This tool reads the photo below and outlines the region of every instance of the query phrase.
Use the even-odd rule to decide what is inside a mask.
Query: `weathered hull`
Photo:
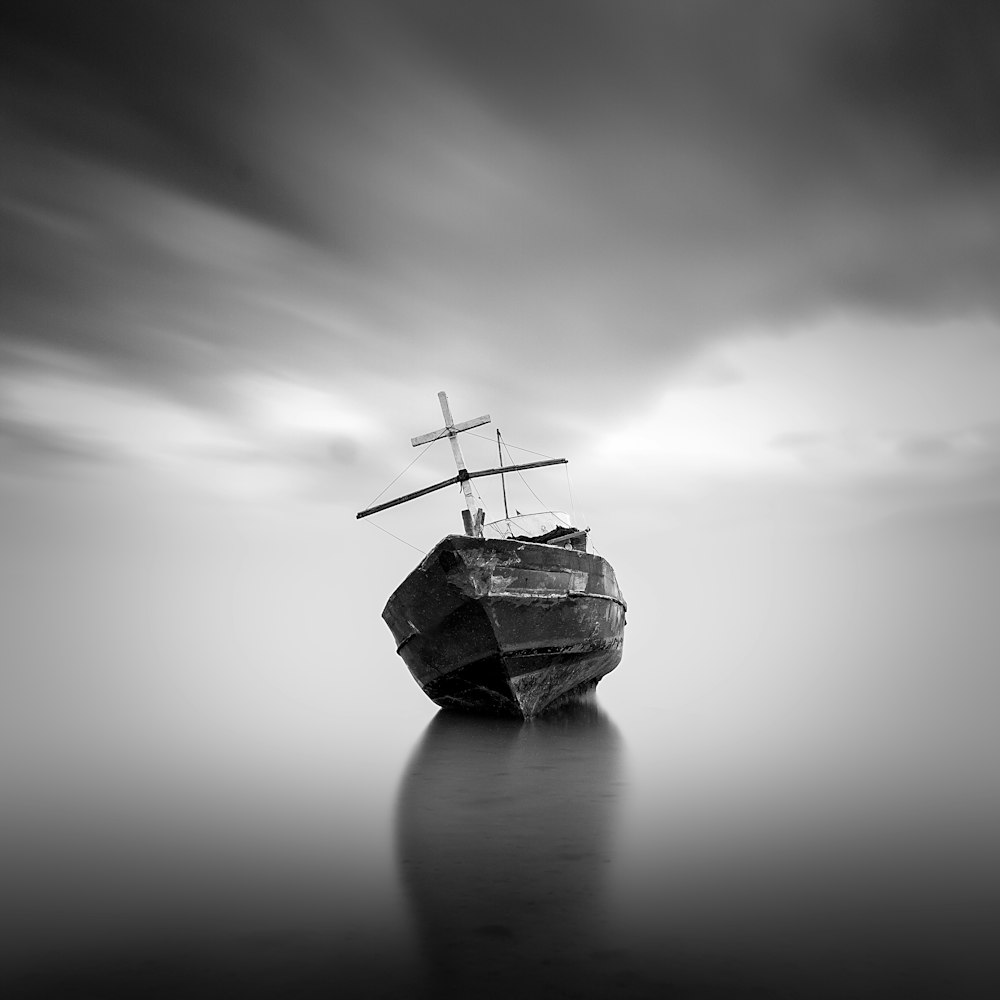
[[[454,535],[443,538],[391,596],[382,614],[396,640],[398,652],[421,688],[437,705],[531,717],[591,687],[617,666],[621,659],[626,607],[610,564],[598,555],[552,545]]]

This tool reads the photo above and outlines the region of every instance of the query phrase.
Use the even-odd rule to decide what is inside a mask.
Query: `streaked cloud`
[[[105,381],[157,426],[199,426],[206,449],[259,463],[266,454],[328,455],[375,478],[390,468],[373,445],[416,433],[437,389],[455,387],[484,409],[503,402],[514,441],[536,435],[582,449],[599,433],[657,454],[665,467],[793,472],[835,453],[844,465],[887,462],[1000,416],[982,387],[993,377],[1000,262],[1000,147],[992,117],[1000,89],[992,45],[997,15],[981,4],[847,3],[809,6],[776,0],[761,4],[348,4],[284,7],[253,3],[103,5],[98,13],[69,4],[14,5],[3,34],[5,171],[0,200],[5,235],[0,360],[21,395],[9,418],[64,434],[51,415],[23,415],[25,387],[69,379]],[[303,400],[325,393],[327,409]]]
[[[952,455],[975,454],[996,407],[994,388],[1000,378],[1000,330],[991,323],[974,322],[908,327],[855,314],[796,330],[794,335],[780,338],[761,330],[736,332],[707,346],[687,363],[675,367],[657,403],[628,423],[612,428],[601,447],[610,458],[616,453],[630,458],[643,453],[646,463],[678,468],[688,464],[706,470],[792,471],[788,455],[819,464],[838,455],[849,472],[853,455],[859,469],[881,457],[894,463],[916,453],[945,449]]]

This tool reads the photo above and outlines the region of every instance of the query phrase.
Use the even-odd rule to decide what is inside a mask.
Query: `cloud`
[[[22,421],[5,416],[0,418],[0,451],[16,459],[27,458],[33,463],[51,466],[54,462],[57,466],[67,461],[75,465],[82,464],[104,464],[118,460],[121,456],[113,449],[80,435],[26,421]]]
[[[1000,465],[1000,423],[988,423],[935,433],[927,432],[789,432],[772,438],[772,447],[793,453],[805,462],[852,456],[860,458],[867,452],[877,451],[897,470],[901,468],[916,472],[954,471],[959,470],[975,471]]]
[[[278,179],[264,175],[253,147],[247,114],[252,112],[258,65],[265,54],[270,21],[277,15],[262,6],[207,3],[196,14],[156,0],[140,5],[111,2],[86,11],[70,3],[40,2],[6,4],[2,52],[7,80],[16,84],[7,93],[14,120],[38,150],[73,150],[81,159],[112,163],[122,171],[185,190],[194,196],[283,228],[307,229],[309,224]],[[293,17],[281,17],[286,27]]]
[[[885,533],[887,538],[908,536],[914,541],[922,531],[941,540],[1000,538],[995,529],[1000,508],[1000,423],[993,422],[936,433],[917,432],[819,433],[785,434],[771,442],[775,448],[793,455],[814,488],[821,483],[855,507],[855,520],[866,526],[863,537]]]
[[[897,450],[901,456],[918,464],[927,463],[935,464],[955,458],[961,454],[955,435],[931,434],[917,434],[903,437],[897,442]]]
[[[296,496],[355,502],[351,476],[361,472],[380,477],[387,469],[376,447],[382,432],[346,399],[294,380],[274,378],[235,379],[225,388],[232,405],[225,408],[210,408],[111,377],[97,365],[88,369],[67,364],[59,371],[60,354],[49,351],[33,366],[24,365],[0,374],[0,450],[5,455],[7,477],[26,471],[31,475],[65,465],[75,473],[110,475],[120,488],[128,481],[177,486],[200,493],[262,499]]]
[[[778,319],[854,304],[904,311],[939,305],[945,312],[998,305],[991,275],[998,253],[995,176],[1000,140],[990,122],[1000,89],[993,46],[998,16],[983,5],[962,5],[961,10],[891,3],[816,6],[773,2],[746,7],[708,3],[609,8],[604,5],[539,5],[530,16],[431,5],[413,15],[425,43],[486,105],[533,137],[560,175],[558,188],[586,220],[596,271],[626,270],[649,304],[662,305],[660,336],[670,336],[672,315],[705,331],[747,312]],[[643,283],[635,257],[652,262]]]
[[[41,355],[83,358],[128,385],[227,417],[240,411],[239,379],[263,373],[314,383],[394,425],[415,399],[457,385],[477,400],[502,399],[516,420],[583,435],[597,413],[634,411],[656,397],[675,369],[748,328],[786,336],[832,315],[881,315],[902,326],[971,315],[998,315],[1000,193],[994,181],[1000,152],[991,110],[1000,97],[992,46],[997,16],[984,4],[944,6],[885,3],[719,5],[709,4],[346,4],[285,8],[253,3],[102,5],[97,12],[59,4],[8,5],[0,52],[8,111],[3,128],[8,167],[0,191],[4,299],[0,311],[0,362],[31,369]]]

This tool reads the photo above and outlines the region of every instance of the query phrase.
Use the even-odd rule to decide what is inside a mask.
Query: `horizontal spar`
[[[471,472],[463,471],[464,475],[457,476],[376,506],[368,508],[356,514],[357,519],[379,512],[468,479],[519,471],[559,464],[565,464],[569,461],[564,458],[554,459]]]
[[[564,458],[559,458],[529,463],[506,466],[467,473],[469,479],[480,477],[524,470],[559,464],[567,464],[568,460]]]
[[[356,518],[359,519],[403,503],[446,487],[455,484],[459,483],[459,478],[456,476],[449,479],[376,506],[374,506],[357,513]]]
[[[415,447],[491,422],[491,417],[487,414],[482,416],[418,436],[411,439],[411,445]]]

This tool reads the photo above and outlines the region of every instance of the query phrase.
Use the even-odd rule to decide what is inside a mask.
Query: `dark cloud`
[[[871,539],[881,534],[888,538],[909,536],[915,540],[922,531],[941,540],[997,540],[997,517],[1000,510],[1000,423],[993,421],[942,432],[798,433],[777,436],[771,446],[790,452],[808,469],[840,469],[835,489],[864,509],[881,512],[863,534]]]
[[[939,431],[901,432],[883,432],[884,439],[891,442],[895,451],[900,455],[920,459],[945,455],[994,458],[1000,457],[1000,422],[986,421]],[[789,433],[779,436],[775,443],[781,447],[804,448],[838,439],[850,438],[850,434],[846,431],[835,434],[822,432]]]
[[[75,4],[43,1],[39,3],[7,3],[2,52],[5,90],[19,123],[44,148],[65,148],[193,192],[245,214],[292,228],[308,229],[309,222],[280,178],[268,175],[254,147],[252,113],[270,21],[278,20],[278,12],[258,5],[241,17],[240,5],[209,3],[191,10],[169,2]]]
[[[899,441],[897,446],[899,454],[905,458],[914,460],[918,462],[928,462],[935,463],[955,457],[957,453],[955,441],[946,435],[920,434],[906,436]]]
[[[833,47],[826,64],[843,100],[861,116],[894,132],[912,135],[914,149],[939,165],[952,164],[959,179],[990,175],[1000,161],[1000,119],[996,103],[1000,92],[1000,9],[985,0],[964,0],[955,4],[894,0],[890,3],[862,5],[857,9],[857,23],[843,45]]]
[[[1000,466],[1000,422],[985,422],[966,427],[936,432],[895,432],[872,430],[864,434],[848,431],[826,432],[791,432],[776,436],[771,443],[771,447],[791,452],[804,459],[840,452],[845,454],[867,445],[881,446],[887,456],[892,455],[911,466],[951,464],[955,467],[977,470],[987,467]]]
[[[25,458],[43,465],[51,463],[61,464],[66,461],[83,464],[117,462],[122,457],[115,448],[81,435],[10,418],[4,416],[0,421],[0,454],[6,454],[20,460]]]
[[[656,380],[670,359],[735,326],[769,324],[776,330],[830,311],[875,309],[912,318],[999,310],[1000,198],[994,179],[1000,159],[1000,15],[988,3],[567,3],[522,4],[33,3],[5,5],[0,57],[7,167],[1,193],[4,337],[81,353],[147,384],[209,403],[229,371],[278,366],[284,370],[387,369],[401,378],[429,378],[443,363],[469,379],[530,401],[556,370],[605,387],[620,402]]]
[[[857,539],[868,549],[897,545],[901,542],[909,546],[925,547],[936,544],[960,545],[959,554],[966,557],[973,548],[975,560],[996,565],[997,544],[1000,539],[1000,499],[995,495],[986,497],[936,497],[929,503],[913,506],[898,504],[892,512],[874,519],[856,532]],[[968,567],[963,567],[960,573],[963,580],[962,590],[971,594],[977,591],[968,580]]]
[[[348,434],[309,434],[301,433],[286,440],[254,443],[242,446],[236,445],[224,448],[199,449],[195,454],[206,459],[232,462],[249,465],[282,466],[293,469],[331,474],[359,464],[362,454],[362,442]]]
[[[625,127],[631,119],[664,136],[679,135],[734,154],[744,168],[771,175],[793,196],[798,182],[807,190],[819,174],[847,171],[853,180],[894,183],[876,170],[880,146],[906,140],[918,160],[954,161],[964,175],[990,172],[1000,157],[1000,125],[996,110],[1000,87],[1000,13],[988,2],[935,3],[888,0],[804,5],[791,0],[610,5],[567,1],[519,8],[515,5],[422,4],[403,7],[431,50],[460,64],[460,75],[499,99],[512,115],[532,121],[548,133],[591,132],[596,119],[617,117]]]

